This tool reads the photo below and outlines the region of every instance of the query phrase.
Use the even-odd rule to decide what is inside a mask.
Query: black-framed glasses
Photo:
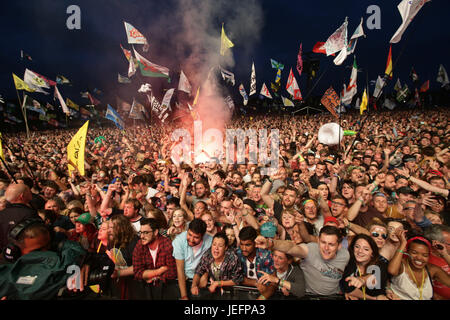
[[[250,277],[253,277],[254,275],[255,274],[253,270],[255,269],[255,265],[254,263],[250,263],[249,274]]]
[[[345,206],[345,204],[339,202],[333,201],[331,201],[331,203],[339,206]]]
[[[381,235],[382,238],[386,240],[387,238],[387,234],[383,233],[384,234],[381,234],[377,232],[372,232],[372,234],[371,232],[372,236],[377,238],[378,237]]]
[[[143,235],[148,236],[146,235],[150,235],[153,231],[140,231],[136,234],[140,237]]]

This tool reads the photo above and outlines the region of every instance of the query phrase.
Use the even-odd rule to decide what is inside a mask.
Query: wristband
[[[231,225],[234,227],[237,226],[237,223],[235,223]]]
[[[185,295],[186,296],[183,296],[180,298],[181,300],[186,299],[189,297]]]
[[[267,300],[267,299],[264,295],[260,295],[258,298],[258,300]]]

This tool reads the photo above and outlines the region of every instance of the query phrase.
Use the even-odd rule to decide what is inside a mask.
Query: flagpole
[[[16,91],[19,101],[19,102],[21,106],[21,110],[24,118],[26,129],[27,137],[27,141],[29,138],[29,129],[27,121],[26,108],[24,108],[25,97],[23,97],[23,102],[21,101],[20,96],[16,87]]]

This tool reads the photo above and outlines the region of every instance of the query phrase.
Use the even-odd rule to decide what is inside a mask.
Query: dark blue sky
[[[87,100],[80,97],[80,91],[97,88],[104,92],[104,96],[96,96],[104,103],[111,103],[114,107],[116,94],[130,102],[134,96],[144,100],[137,90],[144,81],[159,89],[168,88],[177,84],[182,55],[178,49],[186,31],[182,19],[192,18],[198,28],[203,22],[208,29],[203,31],[203,35],[220,38],[221,21],[225,23],[227,33],[235,45],[233,49],[234,65],[228,69],[236,74],[236,92],[241,81],[249,91],[251,61],[255,62],[257,77],[257,89],[259,93],[263,81],[269,86],[274,79],[276,71],[270,67],[270,57],[286,65],[282,77],[282,86],[285,86],[290,67],[295,67],[299,44],[303,42],[303,52],[310,51],[317,41],[325,41],[343,22],[347,15],[349,21],[348,32],[350,37],[362,17],[367,38],[359,39],[356,49],[357,65],[365,71],[359,74],[358,87],[363,88],[366,83],[366,70],[370,81],[384,73],[390,39],[402,22],[397,7],[401,0],[391,1],[361,0],[347,1],[325,0],[306,1],[278,0],[253,1],[135,0],[99,0],[83,1],[27,0],[23,1],[2,1],[0,5],[2,38],[0,78],[0,94],[5,98],[16,98],[11,72],[23,77],[25,67],[53,79],[61,73],[73,82],[73,86],[59,85],[61,94],[80,104],[87,104]],[[413,65],[418,74],[420,83],[431,79],[431,88],[439,88],[435,80],[440,63],[449,69],[448,60],[450,53],[450,29],[447,25],[450,9],[450,1],[436,0],[425,5],[408,28],[400,42],[393,45],[393,61],[403,52],[394,70],[394,80],[387,88],[391,87],[398,77],[412,87],[409,73]],[[171,68],[172,84],[160,78],[132,78],[133,84],[127,85],[117,83],[117,72],[126,75],[128,66],[119,44],[129,49],[123,24],[124,20],[132,24],[146,36],[150,43],[150,52],[142,53],[142,46],[136,46],[138,51],[153,62]],[[342,89],[342,82],[348,83],[350,75],[353,56],[348,57],[342,66],[334,66],[332,57],[317,55],[320,59],[320,73],[330,67],[312,94],[321,95],[332,84],[336,91]],[[70,30],[66,28],[67,6],[77,4],[81,10],[81,30]],[[367,7],[376,4],[381,8],[381,30],[370,30],[366,28]],[[295,73],[302,92],[306,96],[306,78]],[[19,60],[21,48],[33,58],[33,62]],[[52,101],[53,92],[48,97],[38,93],[31,96],[41,101]],[[186,8],[188,3],[201,5],[201,8]],[[199,16],[199,12],[207,14],[206,22]],[[184,46],[186,53],[196,49]],[[194,76],[190,70],[189,79],[194,82]]]

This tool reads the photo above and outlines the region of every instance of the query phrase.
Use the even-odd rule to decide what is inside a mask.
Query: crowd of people
[[[0,268],[0,284],[4,284],[13,266],[23,268],[28,255],[51,250],[54,244],[74,243],[91,257],[82,263],[82,289],[113,299],[227,299],[246,300],[297,299],[410,300],[450,299],[450,221],[448,205],[450,169],[450,127],[448,109],[440,108],[425,112],[417,110],[376,112],[368,115],[342,114],[338,121],[329,114],[288,117],[284,116],[237,118],[226,124],[227,129],[279,129],[280,137],[278,169],[265,176],[260,169],[269,164],[250,162],[247,146],[245,163],[186,163],[176,163],[171,160],[171,151],[178,141],[171,141],[171,134],[178,124],[155,126],[139,125],[126,129],[90,127],[88,131],[85,150],[85,175],[81,176],[77,170],[68,175],[67,145],[76,130],[55,130],[30,134],[3,134],[2,141],[4,157],[0,179],[0,247],[3,253]],[[330,146],[320,142],[319,127],[330,122],[338,122],[343,129],[355,131],[356,136],[344,136],[339,145]],[[93,269],[93,261],[99,256],[113,265],[105,286],[92,286],[86,274]],[[0,293],[6,299],[16,299],[17,287],[9,283]]]

